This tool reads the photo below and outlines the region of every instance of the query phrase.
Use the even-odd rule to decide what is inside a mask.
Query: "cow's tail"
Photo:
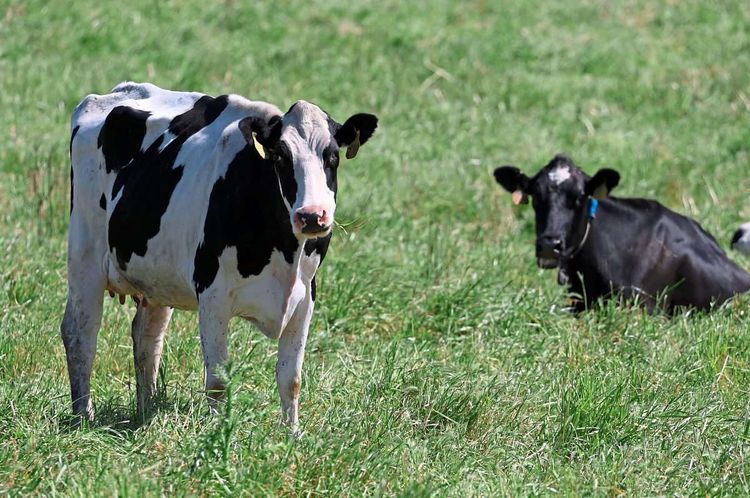
[[[731,240],[731,248],[746,255],[750,255],[750,221],[740,226],[740,227],[734,234]]]

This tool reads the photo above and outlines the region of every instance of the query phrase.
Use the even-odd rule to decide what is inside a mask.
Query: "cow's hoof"
[[[93,413],[83,415],[79,414],[74,414],[68,418],[65,424],[69,429],[73,430],[77,430],[85,428],[89,426],[93,423],[94,419]]]

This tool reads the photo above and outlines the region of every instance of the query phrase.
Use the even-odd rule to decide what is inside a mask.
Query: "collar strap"
[[[569,260],[580,252],[587,241],[590,231],[592,222],[596,217],[599,205],[599,200],[589,197],[589,203],[587,212],[588,218],[586,221],[586,226],[584,234],[581,240],[577,245],[577,246],[564,256],[564,260]]]

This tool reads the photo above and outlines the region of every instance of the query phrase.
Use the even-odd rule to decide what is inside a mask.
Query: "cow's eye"
[[[338,153],[334,152],[326,152],[324,155],[324,162],[325,166],[333,168],[337,167],[339,163],[339,157]]]
[[[275,167],[279,168],[283,168],[287,164],[291,164],[291,160],[289,162],[285,156],[285,151],[281,148],[277,153],[273,155],[273,159]]]

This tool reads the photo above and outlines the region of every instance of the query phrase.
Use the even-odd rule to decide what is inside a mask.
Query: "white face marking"
[[[283,125],[281,140],[288,146],[294,165],[294,174],[297,185],[297,192],[295,201],[290,214],[293,216],[297,209],[315,207],[326,211],[328,217],[332,220],[335,208],[334,193],[328,188],[323,161],[323,153],[330,144],[332,139],[326,114],[318,107],[300,99],[283,118]]]
[[[568,166],[559,166],[549,172],[548,176],[551,181],[557,185],[560,185],[571,177],[571,174]]]

